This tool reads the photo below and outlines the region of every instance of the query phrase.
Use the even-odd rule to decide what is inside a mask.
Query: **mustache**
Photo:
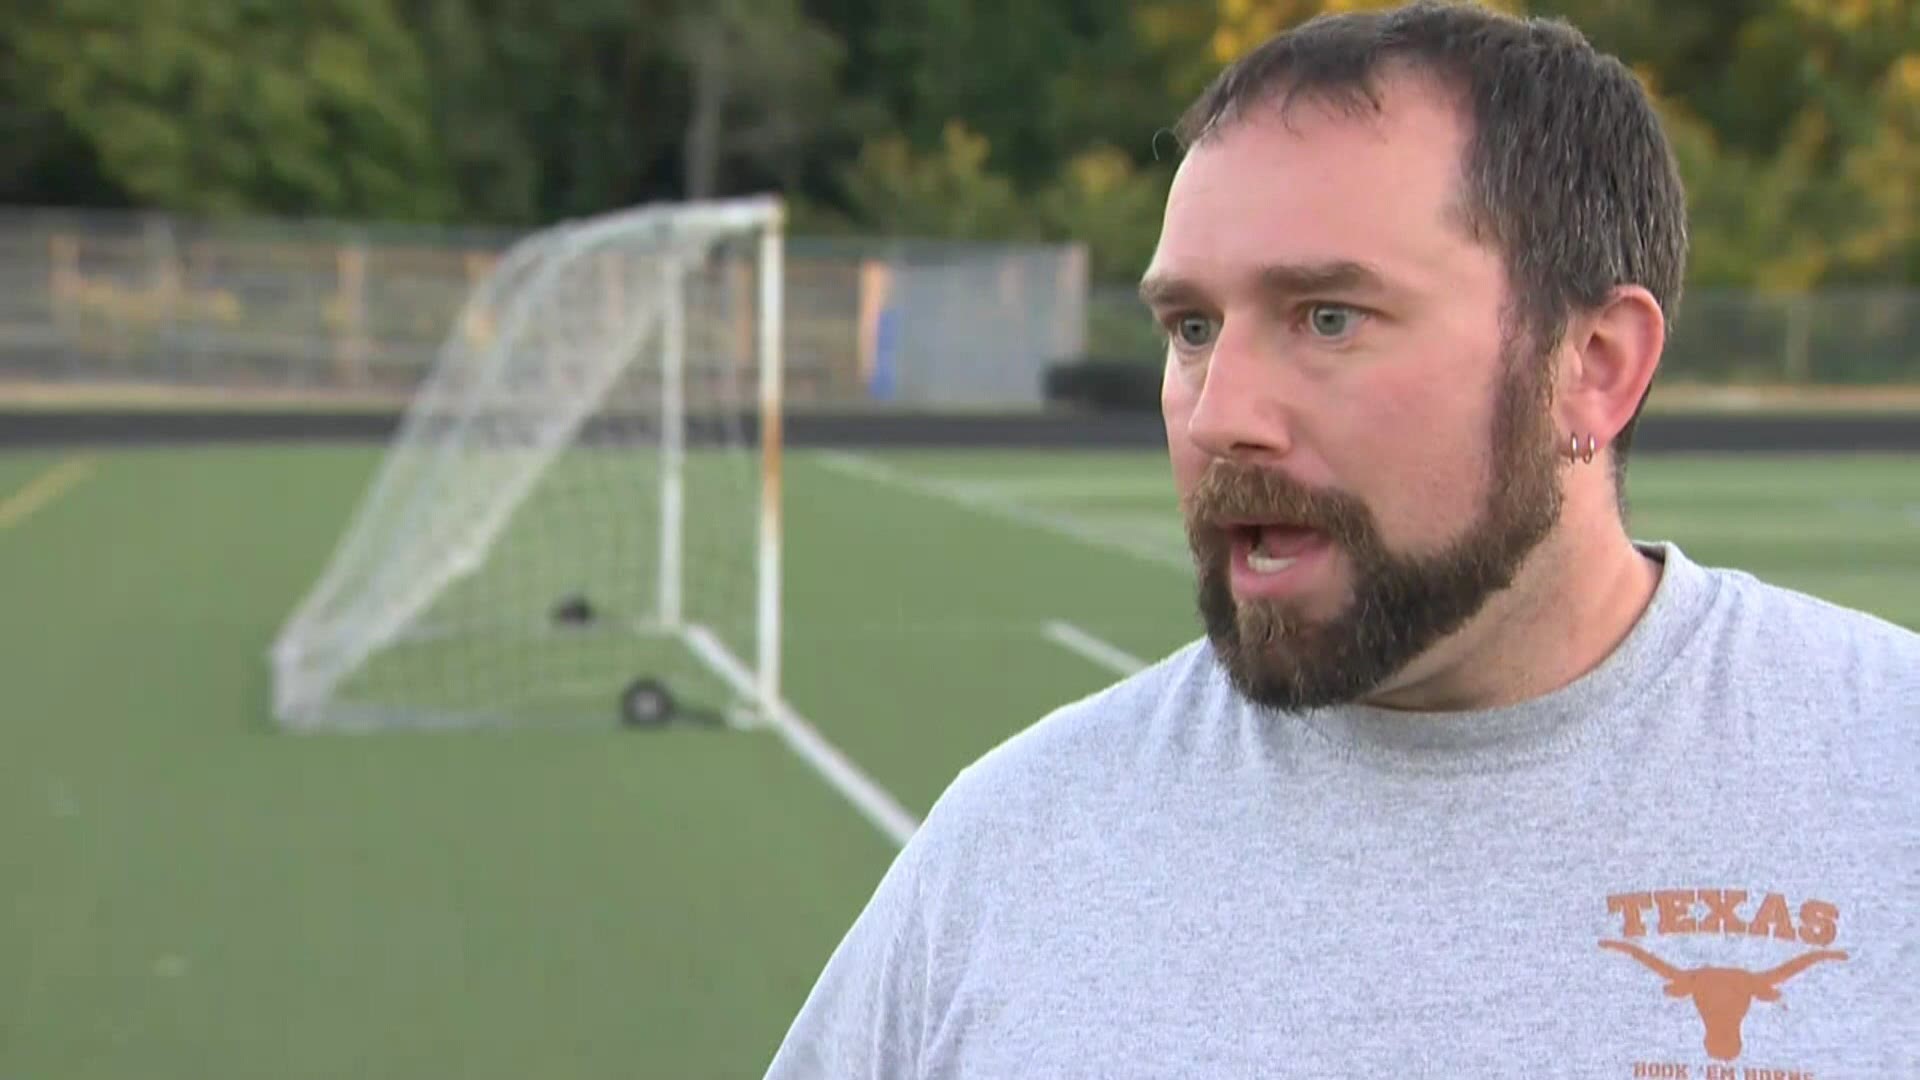
[[[1338,490],[1312,488],[1274,469],[1237,463],[1215,462],[1205,471],[1186,499],[1185,512],[1189,532],[1197,542],[1220,543],[1228,530],[1222,522],[1246,519],[1278,520],[1319,531],[1337,543],[1358,547],[1375,535],[1372,514],[1358,498]]]

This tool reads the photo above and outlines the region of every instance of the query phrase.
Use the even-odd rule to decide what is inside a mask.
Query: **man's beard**
[[[1477,614],[1493,594],[1510,586],[1525,558],[1549,535],[1561,509],[1558,442],[1547,414],[1545,358],[1513,347],[1510,339],[1491,432],[1493,470],[1490,492],[1469,532],[1435,555],[1414,557],[1387,551],[1367,505],[1343,492],[1307,488],[1274,471],[1221,462],[1211,466],[1187,501],[1187,532],[1198,570],[1198,606],[1208,635],[1235,688],[1258,705],[1287,710],[1305,710],[1354,701],[1373,690]],[[1330,544],[1330,553],[1344,552],[1352,567],[1353,593],[1346,608],[1328,622],[1314,623],[1282,602],[1253,600],[1237,605],[1229,586],[1233,533],[1215,523],[1233,518],[1275,520],[1319,530]]]

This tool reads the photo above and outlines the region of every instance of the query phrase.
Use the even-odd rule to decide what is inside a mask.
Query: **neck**
[[[1645,610],[1657,586],[1660,572],[1656,564],[1635,548],[1616,515],[1595,516],[1599,508],[1572,506],[1552,535],[1531,555],[1510,589],[1492,599],[1468,626],[1421,658],[1398,679],[1365,703],[1381,708],[1417,712],[1475,710],[1516,704],[1562,688],[1595,668],[1620,645]]]

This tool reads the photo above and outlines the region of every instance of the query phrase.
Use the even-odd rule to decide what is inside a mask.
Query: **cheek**
[[[1197,483],[1207,464],[1205,454],[1188,438],[1189,423],[1194,403],[1194,390],[1175,372],[1172,363],[1165,366],[1161,391],[1161,406],[1169,456],[1177,492],[1183,496]]]
[[[1349,399],[1366,403],[1347,412],[1342,421],[1342,460],[1333,466],[1345,485],[1369,502],[1385,543],[1397,551],[1432,551],[1458,536],[1478,515],[1488,493],[1489,469],[1490,399],[1476,399],[1470,389],[1434,386],[1428,381],[1382,380],[1367,392]]]

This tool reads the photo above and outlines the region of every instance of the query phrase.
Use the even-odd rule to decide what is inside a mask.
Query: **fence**
[[[403,400],[435,359],[465,299],[519,234],[504,231],[375,227],[269,221],[203,222],[150,214],[23,209],[0,214],[0,389],[101,387],[134,392],[394,403]],[[1046,365],[1084,350],[1086,259],[1077,246],[971,244],[788,237],[784,342],[787,398],[793,406],[1038,406]]]
[[[150,214],[19,209],[0,214],[0,395],[47,388],[106,387],[111,391],[398,403],[433,362],[464,300],[518,233],[473,229],[421,229],[265,221],[208,223]],[[1022,408],[1041,404],[1046,366],[1081,354],[1157,363],[1159,345],[1144,311],[1127,287],[1089,287],[1084,251],[1076,246],[942,243],[790,237],[787,250],[785,343],[788,399],[795,407]],[[1920,289],[1887,286],[1775,296],[1736,290],[1695,290],[1686,298],[1662,368],[1662,383],[1788,386],[1920,385]]]
[[[1889,286],[1822,290],[1808,293],[1768,294],[1732,289],[1698,289],[1685,296],[1662,362],[1661,382],[1792,387],[1825,386],[1920,385],[1920,288]],[[1089,297],[1089,348],[1095,355],[1157,363],[1160,347],[1154,327],[1130,289],[1102,286]]]

